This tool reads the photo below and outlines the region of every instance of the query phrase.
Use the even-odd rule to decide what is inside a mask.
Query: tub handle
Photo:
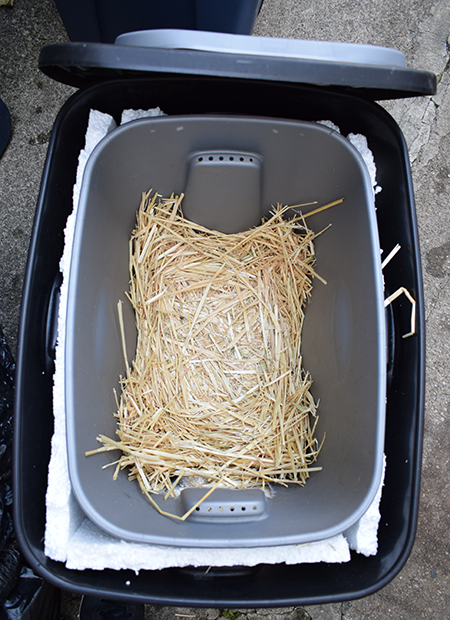
[[[62,274],[58,271],[52,283],[48,302],[45,331],[45,362],[47,371],[52,372],[54,371],[55,352],[58,332],[58,318],[60,295],[60,290],[62,282]]]

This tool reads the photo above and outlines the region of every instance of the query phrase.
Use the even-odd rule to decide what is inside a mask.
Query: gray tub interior
[[[66,401],[69,471],[76,498],[87,516],[107,532],[126,540],[181,546],[215,547],[256,546],[312,542],[343,532],[365,512],[377,491],[382,471],[386,385],[385,326],[379,244],[371,181],[361,156],[346,139],[326,127],[312,123],[265,119],[190,116],[143,119],[116,129],[97,146],[86,167],[77,219],[69,284],[66,348]],[[114,390],[124,369],[116,302],[123,299],[129,360],[133,357],[136,337],[133,313],[124,295],[128,287],[128,245],[142,191],[153,188],[164,196],[189,190],[192,196],[210,191],[209,187],[219,187],[218,199],[208,207],[207,194],[197,203],[203,205],[196,213],[196,204],[186,196],[188,215],[204,224],[240,230],[256,224],[276,203],[295,204],[318,200],[319,206],[344,196],[345,203],[309,218],[308,225],[317,232],[332,224],[328,231],[316,239],[317,271],[327,282],[326,286],[315,279],[311,303],[307,307],[303,335],[303,363],[314,379],[313,396],[320,401],[317,438],[327,435],[318,463],[324,470],[313,473],[304,487],[274,487],[273,497],[267,499],[262,492],[216,490],[199,510],[181,524],[157,513],[134,482],[128,481],[125,471],[114,481],[112,468],[101,468],[117,458],[118,452],[85,457],[85,451],[95,448],[98,433],[114,437],[116,428]],[[156,498],[165,510],[182,515],[204,492],[189,488],[177,499]],[[199,160],[198,153],[213,157]],[[230,198],[238,200],[230,207]]]

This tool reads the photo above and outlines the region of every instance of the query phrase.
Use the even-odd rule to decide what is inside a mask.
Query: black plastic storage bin
[[[360,66],[352,64],[202,52],[122,47],[107,45],[58,44],[42,49],[40,69],[56,79],[81,88],[61,109],[52,131],[35,218],[23,296],[17,363],[15,427],[15,521],[17,534],[28,562],[38,573],[61,588],[87,594],[140,601],[160,605],[231,607],[266,607],[328,603],[365,596],[383,587],[400,571],[410,553],[415,535],[419,498],[423,424],[425,354],[424,310],[419,247],[412,185],[406,145],[398,125],[373,99],[433,93],[436,79],[429,73],[393,67]],[[416,335],[403,340],[402,335],[410,331],[410,304],[400,299],[386,310],[389,349],[385,448],[387,467],[381,505],[378,554],[368,557],[352,553],[351,561],[343,564],[265,565],[204,570],[192,568],[145,571],[73,571],[45,556],[43,547],[47,474],[53,425],[52,402],[52,339],[51,319],[55,303],[66,220],[72,209],[72,193],[79,151],[82,147],[90,108],[112,114],[118,122],[123,108],[147,109],[158,106],[168,114],[232,114],[314,121],[329,119],[341,128],[342,134],[360,133],[366,136],[377,165],[377,182],[383,189],[376,199],[381,249],[388,253],[398,242],[403,250],[384,270],[386,297],[403,285],[417,301]]]
[[[131,3],[124,4],[121,0],[79,0],[75,3],[71,0],[54,0],[69,36],[72,41],[85,41],[113,43],[117,36],[123,33],[139,30],[162,28],[179,28],[240,34],[250,34],[252,30],[263,0],[135,0]]]

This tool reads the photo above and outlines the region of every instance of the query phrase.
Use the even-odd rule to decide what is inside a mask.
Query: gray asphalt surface
[[[417,537],[410,558],[398,576],[378,593],[360,600],[299,609],[239,610],[240,617],[255,620],[259,618],[303,620],[379,620],[387,618],[415,620],[420,618],[443,619],[450,617],[450,491],[449,487],[450,421],[450,66],[449,54],[450,8],[448,0],[363,0],[359,2],[318,0],[265,0],[254,31],[257,35],[367,43],[397,48],[404,53],[409,66],[433,71],[438,77],[438,90],[435,96],[384,104],[399,124],[407,140],[412,168],[420,237],[426,305],[427,353],[426,412],[421,501]],[[0,161],[0,323],[15,353],[22,286],[34,213],[49,136],[56,114],[74,89],[57,84],[39,73],[37,62],[40,49],[46,43],[67,40],[67,35],[52,0],[15,0],[14,6],[0,6],[0,95],[11,112],[13,130],[10,142]],[[187,617],[215,620],[221,612],[214,610],[164,608],[158,609],[147,607],[147,616],[165,620]],[[60,617],[69,620],[77,617],[79,598],[65,593]]]

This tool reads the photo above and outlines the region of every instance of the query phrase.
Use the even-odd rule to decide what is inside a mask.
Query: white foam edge
[[[263,563],[277,564],[282,563],[291,564],[324,562],[329,563],[342,563],[350,560],[350,553],[347,541],[342,534],[336,536],[328,540],[310,544],[279,546],[275,547],[206,549],[183,547],[170,547],[129,542],[115,539],[101,530],[86,518],[75,534],[70,544],[66,565],[68,569],[81,570],[88,568],[99,570],[106,568],[117,569],[130,569],[136,572],[143,570],[156,570],[169,567],[202,566],[253,566]]]

